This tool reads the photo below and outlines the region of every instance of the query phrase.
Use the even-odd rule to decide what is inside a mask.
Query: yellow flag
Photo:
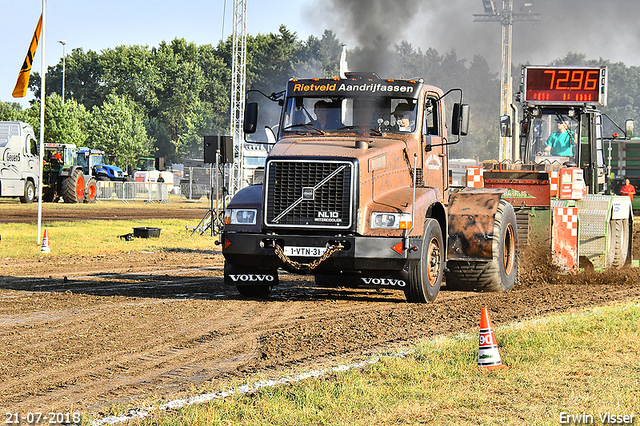
[[[16,85],[13,91],[13,97],[18,98],[26,96],[32,64],[40,37],[42,26],[42,14],[41,14],[28,51],[24,62],[20,71]]]

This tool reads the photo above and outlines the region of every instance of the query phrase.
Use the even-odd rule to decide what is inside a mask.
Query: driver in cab
[[[561,156],[568,156],[570,157],[574,155],[574,151],[573,147],[577,137],[576,133],[568,129],[568,122],[564,120],[557,120],[557,124],[558,130],[550,135],[545,144],[546,145],[543,152],[544,155]]]
[[[399,103],[392,114],[396,118],[396,122],[399,131],[404,132],[412,132],[415,125],[415,116],[410,105],[406,103]]]

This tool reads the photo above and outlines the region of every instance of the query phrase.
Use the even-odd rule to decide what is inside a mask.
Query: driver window
[[[428,135],[437,135],[439,134],[437,101],[434,99],[427,99],[425,103],[424,122],[424,133]]]
[[[38,152],[36,140],[30,137],[25,141],[25,153],[32,155],[37,155]]]

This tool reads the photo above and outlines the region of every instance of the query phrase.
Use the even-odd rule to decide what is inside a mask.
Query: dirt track
[[[433,305],[407,304],[402,292],[359,289],[324,289],[315,287],[311,278],[284,276],[269,301],[242,300],[234,289],[222,285],[222,258],[219,251],[195,252],[187,249],[173,252],[141,253],[67,259],[45,256],[37,260],[0,259],[0,407],[7,412],[79,410],[84,413],[104,413],[106,404],[134,402],[160,396],[176,398],[195,387],[243,377],[259,372],[269,375],[292,366],[311,366],[336,357],[355,355],[429,336],[463,331],[476,332],[481,307],[489,307],[492,321],[496,324],[625,299],[640,297],[640,271],[633,269],[571,277],[556,276],[548,267],[536,266],[538,259],[523,259],[521,285],[508,294],[442,291]]]

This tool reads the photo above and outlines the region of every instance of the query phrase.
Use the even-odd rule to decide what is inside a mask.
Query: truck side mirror
[[[245,134],[251,134],[255,133],[257,128],[258,110],[258,103],[254,102],[251,102],[246,104],[245,108],[244,121],[243,129]]]
[[[465,104],[455,103],[453,107],[452,128],[452,134],[460,136],[465,136],[468,134],[469,120],[469,105]]]
[[[507,115],[503,115],[505,116],[500,116],[500,123],[499,121],[500,129],[500,133],[501,137],[511,137],[512,135],[511,124],[511,117]]]
[[[630,139],[630,138],[634,137],[634,120],[632,119],[628,119],[625,123],[625,130],[626,138]]]

